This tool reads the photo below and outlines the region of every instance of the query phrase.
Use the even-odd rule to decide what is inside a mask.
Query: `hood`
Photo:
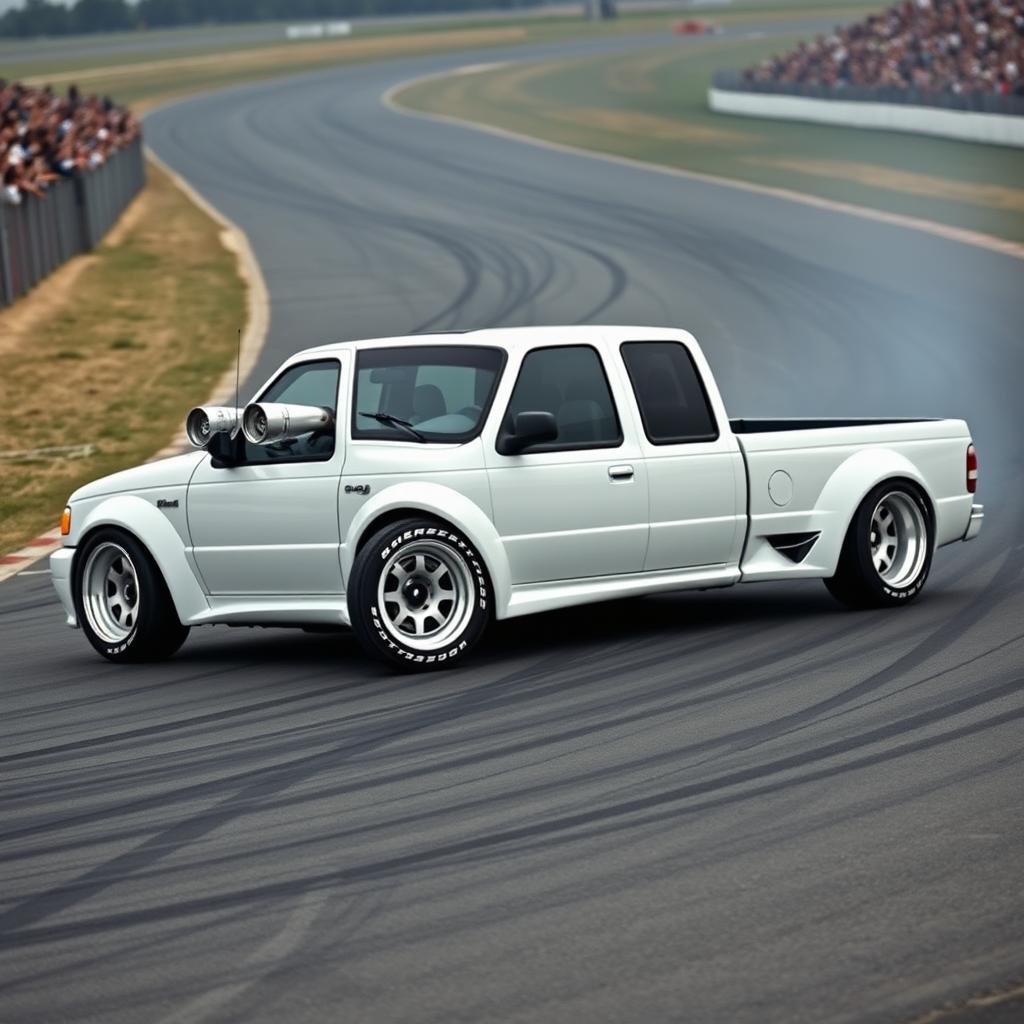
[[[198,450],[181,455],[149,463],[103,477],[79,488],[71,495],[70,502],[122,493],[137,493],[145,490],[187,484],[196,468],[207,455],[206,451]]]

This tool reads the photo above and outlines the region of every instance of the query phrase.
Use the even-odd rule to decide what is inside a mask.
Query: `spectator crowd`
[[[115,105],[107,98],[81,96],[73,85],[65,97],[55,93],[50,87],[36,88],[0,79],[0,173],[2,180],[1,201],[17,206],[26,194],[43,198],[51,184],[61,178],[87,172],[105,163],[112,153],[138,138],[141,132],[138,121],[126,110]]]
[[[864,86],[941,93],[991,93],[1007,96],[1024,96],[1024,0],[905,0],[881,13],[799,45],[785,56],[772,58],[744,72],[745,81],[757,83],[785,83],[841,89],[848,86]]]

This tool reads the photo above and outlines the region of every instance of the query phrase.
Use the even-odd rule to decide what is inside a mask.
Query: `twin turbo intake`
[[[186,434],[189,441],[195,448],[205,448],[210,442],[215,434],[226,433],[235,434],[240,424],[243,410],[235,408],[210,406],[208,407],[197,407],[191,410],[186,419]]]
[[[186,434],[191,444],[198,448],[206,448],[215,434],[226,433],[236,437],[240,426],[246,440],[253,444],[262,445],[299,437],[312,431],[329,429],[334,415],[326,408],[301,405],[274,403],[252,403],[243,410],[229,407],[195,407],[188,415],[186,421]]]
[[[242,422],[243,433],[250,444],[263,445],[291,438],[296,438],[313,431],[329,429],[332,421],[332,413],[327,408],[275,403],[252,403],[244,411]]]

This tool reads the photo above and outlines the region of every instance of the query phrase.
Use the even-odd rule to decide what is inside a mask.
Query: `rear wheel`
[[[133,662],[161,660],[171,656],[182,644],[190,631],[179,620],[164,579],[148,551],[132,536],[115,528],[96,531],[85,543],[75,560],[74,598],[79,623],[93,647],[107,659],[116,662]]]
[[[891,481],[880,485],[869,493],[859,507],[849,527],[840,556],[836,574],[824,582],[833,596],[851,607],[863,608],[900,605],[916,597],[922,589],[929,573],[933,550],[933,535],[930,509],[918,488],[909,482]]]
[[[406,671],[421,671],[455,666],[465,658],[483,633],[491,613],[491,592],[486,570],[473,545],[456,530],[427,519],[407,519],[380,530],[365,543],[355,559],[349,590],[349,611],[354,633],[366,650]]]

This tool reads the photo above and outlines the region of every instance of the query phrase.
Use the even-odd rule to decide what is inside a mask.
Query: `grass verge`
[[[399,92],[396,102],[415,110],[451,115],[557,142],[748,182],[790,189],[835,200],[931,220],[1018,241],[1024,238],[1024,151],[896,133],[718,115],[708,110],[706,94],[711,74],[718,67],[742,67],[794,45],[799,35],[741,39],[705,38],[653,51],[565,62],[518,65],[422,82]]]
[[[176,433],[187,402],[205,400],[212,384],[231,363],[246,314],[245,287],[237,272],[236,257],[221,245],[219,226],[197,207],[155,165],[148,166],[148,184],[104,242],[91,254],[75,258],[28,296],[0,314],[0,404],[17,428],[6,432],[0,451],[0,553],[53,526],[69,492],[84,482],[147,459]],[[91,441],[84,454],[11,458],[11,453],[82,445],[83,438]]]

